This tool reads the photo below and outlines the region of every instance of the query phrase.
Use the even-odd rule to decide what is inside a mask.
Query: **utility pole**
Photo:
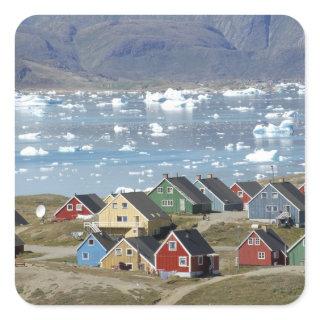
[[[271,165],[272,175],[272,182],[274,182],[274,167],[275,166]]]

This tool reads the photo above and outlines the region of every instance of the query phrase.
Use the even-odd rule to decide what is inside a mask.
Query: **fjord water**
[[[94,193],[105,195],[116,190],[119,186],[143,190],[159,183],[163,173],[186,175],[192,182],[197,174],[213,173],[229,185],[237,180],[245,180],[272,176],[271,164],[276,176],[304,172],[304,148],[305,144],[304,111],[304,95],[298,93],[298,88],[291,86],[261,94],[225,96],[220,92],[213,92],[199,100],[199,92],[191,91],[184,94],[185,98],[195,100],[194,107],[161,107],[162,102],[149,104],[144,103],[145,94],[140,92],[81,92],[60,94],[55,92],[16,93],[16,194],[56,193],[70,195],[74,193]],[[257,124],[272,124],[278,127],[285,118],[284,113],[292,111],[290,119],[293,124],[293,132],[289,135],[274,134],[263,137],[255,137],[253,131]],[[268,152],[273,151],[272,155],[259,154],[258,161],[246,156],[262,149]]]

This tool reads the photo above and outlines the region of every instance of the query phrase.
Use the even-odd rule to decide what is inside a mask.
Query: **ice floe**
[[[74,153],[77,149],[77,147],[73,146],[61,146],[58,148],[58,152],[63,153]]]
[[[125,193],[134,192],[135,190],[129,187],[117,187],[115,191],[116,194],[121,193]]]
[[[20,155],[23,156],[43,156],[48,155],[49,152],[41,148],[37,149],[37,148],[30,146],[24,148],[20,151]]]
[[[227,90],[223,92],[223,96],[228,97],[248,96],[260,95],[264,95],[265,93],[265,91],[251,87],[246,89],[240,90]]]
[[[67,134],[62,136],[65,140],[69,141],[75,139],[76,136],[73,134],[69,132],[67,132]]]
[[[22,134],[18,135],[18,139],[20,140],[29,141],[35,141],[39,140],[40,136],[41,133],[39,132],[32,132],[34,133],[30,133]]]
[[[255,175],[256,180],[260,180],[261,179],[266,178],[266,176],[262,174],[259,173]]]
[[[227,144],[229,145],[225,145],[224,149],[228,151],[233,151],[234,147],[234,144],[232,143]]]
[[[82,151],[89,151],[93,150],[93,146],[89,145],[84,145],[79,149]]]
[[[126,127],[122,127],[118,125],[115,125],[114,128],[114,132],[117,133],[122,133],[128,131],[128,128]]]
[[[126,152],[131,152],[135,150],[135,147],[128,144],[127,145],[123,145],[119,150],[119,151]]]
[[[122,100],[122,98],[113,98],[111,104],[112,102],[112,106],[115,107],[119,107],[125,104]]]
[[[236,149],[237,151],[241,150],[250,149],[250,146],[246,145],[244,145],[244,142],[237,142],[236,145]]]
[[[163,132],[163,127],[157,123],[152,123],[148,125],[150,126],[149,127],[152,131],[151,136],[156,137],[163,137],[169,135]]]
[[[246,155],[245,160],[246,160],[250,162],[256,162],[254,163],[261,162],[268,162],[275,161],[278,152],[277,150],[273,150],[267,151],[262,148],[263,149],[257,149],[252,153]]]
[[[254,129],[253,130],[253,135],[257,138],[263,138],[284,137],[288,137],[292,135],[294,130],[294,125],[292,120],[283,120],[280,124],[279,126],[270,123],[267,125],[260,124],[256,125]]]
[[[241,106],[239,107],[231,107],[230,110],[242,112],[246,112],[251,111],[256,109],[253,107],[245,107]]]

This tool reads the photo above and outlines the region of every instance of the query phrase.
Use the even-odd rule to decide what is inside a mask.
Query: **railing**
[[[141,228],[145,227],[145,224],[141,222],[123,222],[105,221],[100,221],[98,222],[94,222],[90,223],[95,227],[100,228]]]

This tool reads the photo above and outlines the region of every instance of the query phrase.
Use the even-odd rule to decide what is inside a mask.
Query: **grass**
[[[230,279],[202,287],[182,298],[178,303],[184,305],[240,305],[279,305],[288,304],[296,300],[301,294],[304,288],[304,275],[286,274],[277,274],[273,275],[248,277],[242,276]]]
[[[15,258],[24,260],[27,259],[34,258],[43,256],[43,254],[39,253],[35,253],[31,251],[24,251],[24,252],[19,254],[19,255]]]
[[[199,216],[190,215],[184,214],[172,214],[171,216],[173,224],[177,225],[177,229],[189,229],[193,227],[197,226],[198,222],[201,217]]]
[[[300,174],[295,174],[283,176],[278,176],[274,178],[274,182],[282,182],[284,178],[284,180],[290,182],[296,186],[296,187],[300,187],[304,182],[305,184],[305,174],[303,173],[298,173]],[[270,181],[272,179],[268,178],[267,178],[259,180],[259,182],[263,185],[267,185]]]

